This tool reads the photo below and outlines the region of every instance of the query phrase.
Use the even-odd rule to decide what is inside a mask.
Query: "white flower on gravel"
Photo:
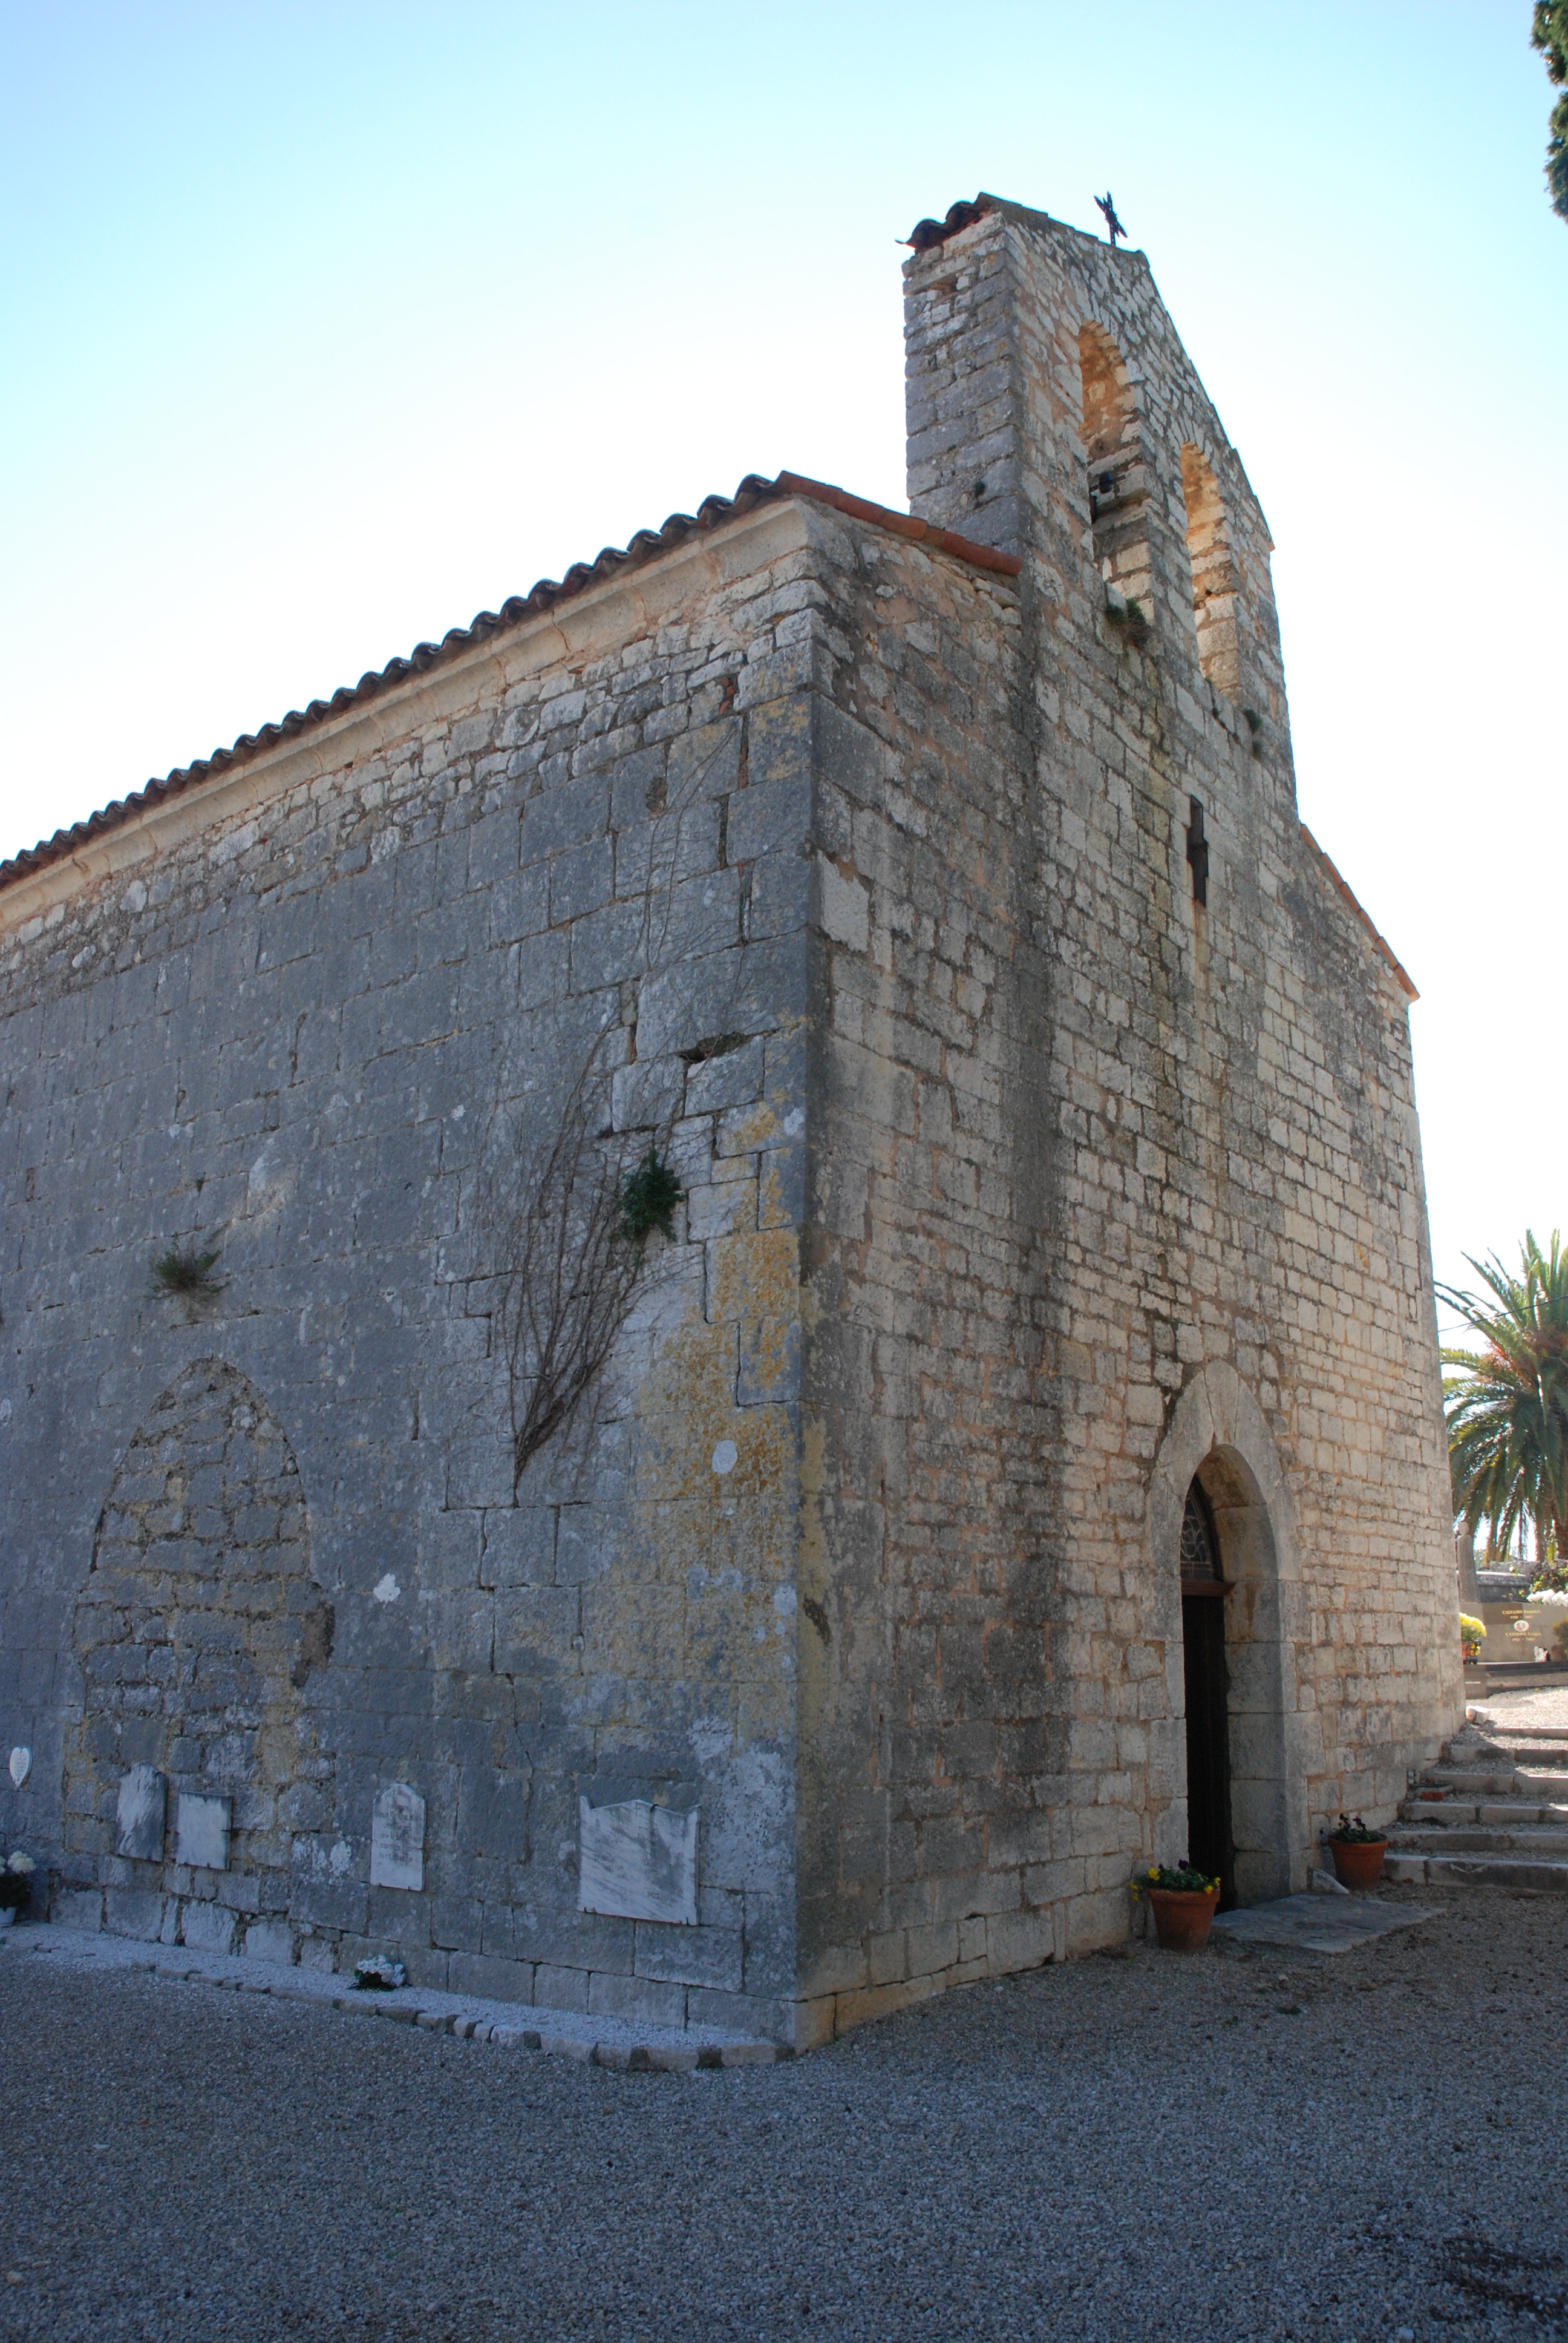
[[[10,1855],[5,1866],[12,1874],[29,1875],[35,1869],[35,1859],[19,1850]]]
[[[407,1983],[407,1974],[403,1963],[384,1956],[371,1956],[357,1961],[353,1973],[354,1986],[362,1990],[394,1990],[401,1988]]]

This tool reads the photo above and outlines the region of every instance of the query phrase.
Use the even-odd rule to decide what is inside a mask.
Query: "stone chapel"
[[[926,1994],[1121,1941],[1136,1870],[1192,1853],[1243,1903],[1298,1887],[1342,1808],[1384,1819],[1462,1714],[1449,1498],[1405,972],[1298,814],[1265,518],[1140,255],[986,195],[915,229],[907,263],[908,514],[791,474],[747,481],[0,865],[0,1735],[31,1762],[0,1774],[0,1828],[48,1862],[54,1912],[77,1925],[332,1969],[387,1951],[421,1984],[673,2026],[723,2025],[801,2047]]]

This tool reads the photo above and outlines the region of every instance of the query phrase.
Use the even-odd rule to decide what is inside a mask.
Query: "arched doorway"
[[[1256,1401],[1228,1364],[1212,1361],[1192,1375],[1170,1415],[1153,1465],[1149,1508],[1150,1612],[1169,1654],[1169,1755],[1174,1794],[1153,1825],[1155,1859],[1171,1862],[1189,1853],[1221,1876],[1236,1904],[1249,1905],[1305,1886],[1311,1855],[1304,1776],[1311,1695],[1302,1690],[1300,1654],[1312,1639],[1296,1557],[1291,1499],[1268,1427]]]
[[[300,1836],[331,1818],[335,1761],[321,1746],[310,1684],[331,1660],[335,1614],[311,1568],[308,1518],[297,1463],[282,1425],[256,1387],[233,1365],[210,1356],[188,1364],[159,1396],[126,1452],[96,1527],[91,1568],[76,1608],[74,1642],[83,1682],[83,1715],[65,1751],[67,1845],[99,1859],[102,1878],[166,1887],[191,1865],[176,1868],[181,1797],[226,1813],[227,1838],[197,1859],[250,1875],[264,1914],[287,1910]],[[142,1845],[120,1848],[121,1794],[134,1768],[156,1795],[142,1817]]]
[[[1231,1908],[1236,1900],[1234,1830],[1232,1822],[1228,1664],[1225,1631],[1225,1585],[1212,1508],[1199,1479],[1194,1476],[1185,1497],[1181,1545],[1181,1576],[1188,1798],[1188,1859],[1201,1869],[1221,1878],[1221,1908]]]

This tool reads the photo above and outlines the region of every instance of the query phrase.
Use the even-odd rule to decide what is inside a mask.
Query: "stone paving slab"
[[[1271,1945],[1330,1955],[1345,1953],[1372,1939],[1435,1916],[1431,1912],[1355,1896],[1334,1897],[1305,1893],[1217,1915],[1212,1924],[1214,1932],[1239,1943]]]
[[[454,2034],[459,2037],[565,2056],[621,2071],[678,2071],[772,2063],[793,2055],[787,2047],[709,2026],[668,2028],[602,2016],[488,2000],[418,1986],[386,1992],[354,1992],[341,1975],[246,1957],[210,1956],[116,1935],[25,1923],[0,1933],[0,1963],[37,1956],[66,1968],[139,1970],[165,1979],[312,2003],[319,2007]]]

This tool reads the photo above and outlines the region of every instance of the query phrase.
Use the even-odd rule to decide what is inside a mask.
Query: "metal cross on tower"
[[[1109,188],[1104,197],[1097,196],[1093,199],[1104,218],[1112,251],[1116,249],[1118,236],[1126,239],[1128,233],[1116,213],[1111,194]]]

